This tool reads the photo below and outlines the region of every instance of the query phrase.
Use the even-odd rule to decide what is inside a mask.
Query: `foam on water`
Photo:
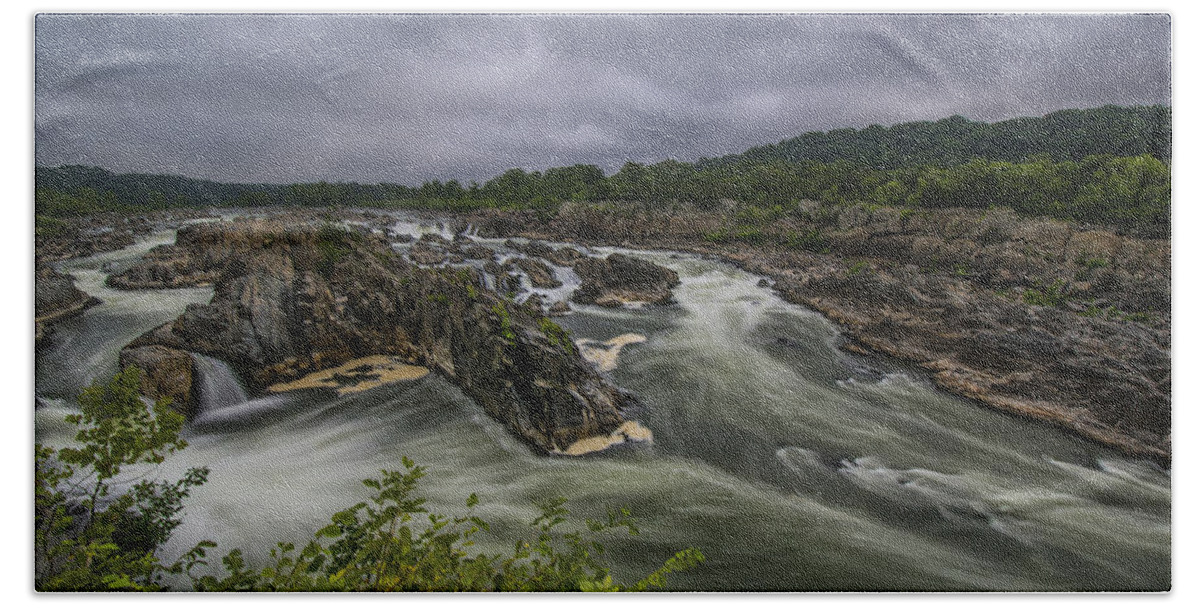
[[[479,538],[481,549],[501,553],[537,514],[535,501],[562,494],[580,517],[603,517],[607,507],[630,506],[643,534],[607,540],[618,579],[649,571],[681,547],[698,546],[708,558],[702,568],[672,578],[682,588],[767,589],[1003,589],[1039,590],[1164,588],[1170,581],[1170,486],[1168,473],[1036,423],[1004,415],[937,391],[907,370],[838,351],[838,328],[815,313],[782,301],[751,274],[693,256],[598,247],[597,254],[628,253],[674,269],[682,277],[674,305],[633,310],[581,306],[559,321],[578,339],[601,342],[628,332],[646,336],[646,342],[625,349],[610,374],[623,387],[637,392],[646,409],[638,418],[655,432],[654,446],[579,459],[539,456],[444,380],[435,376],[338,397],[322,391],[302,391],[207,409],[184,430],[191,446],[159,468],[161,478],[177,476],[189,466],[211,466],[210,482],[192,492],[180,527],[162,554],[170,559],[206,537],[219,542],[218,554],[240,546],[254,564],[278,541],[303,541],[339,510],[367,497],[359,480],[398,467],[402,455],[430,468],[420,488],[432,510],[461,515],[467,494],[479,494],[478,514],[493,524],[494,534]],[[138,314],[105,316],[103,324],[62,325],[61,353],[39,354],[38,395],[46,398],[35,413],[38,440],[67,441],[70,430],[60,419],[73,408],[50,383],[74,384],[108,364],[71,365],[75,361],[115,357],[115,350],[137,334],[179,314],[187,298],[156,291],[144,300],[114,299]],[[395,228],[415,235],[432,230],[452,239],[447,226],[400,220]],[[500,239],[478,240],[507,254]],[[572,278],[554,267],[559,280]]]

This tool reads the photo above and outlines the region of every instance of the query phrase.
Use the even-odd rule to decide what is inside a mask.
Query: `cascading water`
[[[195,387],[198,411],[202,413],[233,406],[246,402],[248,397],[233,370],[224,362],[208,356],[192,353],[195,364]]]
[[[784,303],[750,275],[718,262],[666,253],[627,252],[676,270],[684,282],[674,291],[679,305],[631,310],[583,306],[557,321],[579,338],[602,342],[637,333],[646,341],[625,341],[611,373],[616,383],[637,393],[646,406],[638,420],[654,431],[655,444],[577,459],[537,456],[437,375],[342,397],[316,391],[269,397],[210,411],[185,427],[189,448],[160,466],[160,477],[178,476],[189,466],[211,466],[209,482],[193,491],[180,527],[160,554],[171,560],[204,538],[218,541],[220,554],[239,546],[254,564],[278,541],[303,542],[334,513],[367,497],[359,480],[398,466],[403,455],[430,469],[419,490],[432,510],[461,515],[464,498],[473,491],[481,498],[475,514],[492,523],[493,534],[476,536],[481,551],[502,552],[537,514],[536,501],[562,494],[579,517],[603,517],[606,508],[628,506],[639,520],[640,536],[605,539],[617,578],[648,572],[681,547],[698,546],[708,558],[702,567],[671,579],[681,589],[905,590],[940,589],[1042,590],[1165,589],[1170,583],[1170,473],[1041,424],[996,412],[936,390],[917,371],[839,351],[837,327],[811,311]],[[107,314],[105,327],[63,325],[59,330],[79,358],[94,357],[181,311],[166,316],[160,300],[147,300],[152,320],[106,313],[107,302],[79,318]],[[39,441],[67,441],[70,429],[60,421],[71,406],[51,399],[35,412]],[[61,392],[43,390],[43,377],[64,376],[60,384],[79,385],[86,370],[60,365],[53,352],[38,357],[38,396],[59,397]],[[498,248],[501,240],[478,240]]]

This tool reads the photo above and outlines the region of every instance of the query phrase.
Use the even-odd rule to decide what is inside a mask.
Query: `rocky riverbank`
[[[77,288],[72,277],[60,273],[48,264],[38,263],[35,268],[35,345],[39,345],[51,334],[51,325],[60,320],[80,314],[89,308],[100,303],[100,301]]]
[[[970,211],[953,209],[934,211],[858,206],[833,206],[810,203],[790,213],[764,218],[746,214],[654,211],[633,206],[568,205],[551,222],[538,221],[536,215],[507,212],[478,213],[460,218],[492,237],[513,236],[600,245],[681,250],[717,256],[773,280],[774,289],[785,299],[817,310],[844,327],[847,351],[888,355],[924,367],[937,386],[998,409],[1043,420],[1134,455],[1169,463],[1171,452],[1170,241],[1129,238],[1106,230],[1043,219],[1020,218],[1008,210]]]
[[[178,318],[137,338],[122,351],[121,364],[137,364],[148,371],[147,390],[153,395],[171,395],[187,412],[194,404],[186,363],[190,351],[222,359],[235,369],[251,392],[259,393],[362,358],[385,357],[399,365],[417,365],[441,373],[518,436],[545,452],[573,453],[572,445],[596,437],[612,437],[626,421],[622,413],[636,406],[636,398],[611,385],[581,357],[563,330],[529,307],[517,305],[484,287],[482,275],[468,268],[419,268],[396,253],[382,235],[289,218],[191,225],[180,230],[176,245],[156,251],[131,275],[148,286],[168,287],[214,281],[214,296],[208,305],[192,305]]]
[[[133,244],[136,238],[157,230],[177,227],[186,221],[211,217],[209,213],[195,209],[177,209],[173,210],[134,215],[109,213],[62,219],[38,216],[35,237],[36,258],[44,262],[49,262],[93,255],[99,253],[122,249]]]

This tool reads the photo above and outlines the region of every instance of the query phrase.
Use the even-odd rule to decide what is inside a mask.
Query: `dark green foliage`
[[[426,471],[404,457],[404,471],[382,471],[382,477],[362,482],[376,493],[368,500],[339,512],[297,552],[294,543],[281,543],[269,553],[274,563],[260,570],[250,569],[238,548],[222,558],[224,573],[220,577],[199,572],[215,542],[202,541],[169,566],[162,565],[155,553],[180,523],[178,516],[191,489],[207,481],[208,468],[192,468],[177,482],[142,480],[118,494],[119,476],[125,467],[156,464],[187,445],[178,435],[184,420],[164,399],[148,406],[138,395],[140,372],[131,366],[108,382],[87,388],[80,397],[81,413],[66,419],[79,427],[76,447],[58,449],[35,445],[35,586],[42,591],[161,590],[164,573],[188,576],[197,591],[638,591],[664,586],[667,574],[694,568],[704,557],[694,547],[679,552],[643,579],[626,587],[614,583],[603,557],[605,549],[596,536],[618,528],[638,534],[627,510],[610,512],[607,521],[585,520],[587,531],[563,531],[569,515],[561,498],[542,504],[542,514],[531,523],[532,536],[515,541],[511,555],[470,554],[474,535],[489,530],[489,524],[473,514],[451,518],[429,512],[414,491]],[[479,502],[474,493],[465,500],[469,510]]]
[[[180,523],[177,516],[190,489],[207,481],[208,468],[193,468],[178,482],[140,480],[123,493],[115,493],[124,467],[162,463],[166,456],[187,446],[178,435],[184,419],[162,399],[148,407],[139,396],[140,370],[130,367],[105,384],[94,384],[78,397],[82,412],[65,419],[80,428],[75,437],[79,446],[56,449],[35,445],[35,586],[40,590],[157,590],[163,569],[154,553]]]
[[[794,211],[803,198],[836,204],[876,204],[910,207],[1009,207],[1020,213],[1108,225],[1157,237],[1169,235],[1170,209],[1171,108],[1161,106],[1139,107],[1108,106],[1086,110],[1064,110],[1039,118],[1022,118],[990,124],[954,117],[938,121],[814,133],[718,159],[687,163],[669,160],[649,165],[629,162],[610,177],[591,164],[552,168],[542,172],[513,168],[482,184],[432,181],[415,188],[393,184],[316,183],[287,185],[222,184],[171,176],[115,175],[101,169],[82,167],[37,168],[37,214],[61,217],[107,211],[142,210],[184,205],[248,205],[359,206],[465,211],[493,208],[534,210],[538,221],[551,222],[566,201],[610,201],[664,208],[686,205],[712,210],[733,201],[740,205],[734,217],[741,228],[729,234],[712,234],[710,241],[762,242],[756,229]]]
[[[35,237],[41,237],[54,238],[68,235],[71,231],[70,227],[67,222],[57,218],[44,215],[35,215]]]
[[[404,471],[381,471],[381,478],[362,481],[374,494],[368,499],[333,515],[330,524],[321,529],[297,552],[294,543],[280,543],[270,554],[275,563],[257,571],[248,568],[238,549],[223,557],[224,576],[191,575],[196,566],[205,565],[206,550],[214,547],[210,544],[196,547],[186,558],[186,567],[197,591],[639,591],[664,586],[667,574],[693,568],[704,560],[696,548],[681,551],[666,561],[661,568],[627,588],[616,584],[603,560],[604,547],[594,536],[616,528],[638,534],[626,510],[610,512],[607,521],[586,521],[587,532],[561,532],[569,514],[561,497],[542,504],[542,514],[530,524],[534,536],[516,541],[511,556],[469,553],[475,535],[489,530],[489,524],[473,514],[453,518],[429,512],[414,491],[426,471],[404,457]],[[464,503],[469,510],[479,502],[473,493]]]
[[[973,122],[959,115],[934,122],[908,122],[889,127],[873,125],[863,129],[841,129],[824,132],[811,132],[774,144],[753,148],[743,153],[699,162],[702,168],[736,164],[747,161],[757,164],[775,161],[797,162],[812,161],[824,163],[846,160],[868,167],[887,169],[926,165],[948,167],[963,164],[975,158],[1016,162],[1038,154],[1045,154],[1055,161],[1080,160],[1091,155],[1135,156],[1147,154],[1164,161],[1171,159],[1171,108],[1163,106],[1106,106],[1094,109],[1057,111],[1040,118],[1020,118],[993,123]]]

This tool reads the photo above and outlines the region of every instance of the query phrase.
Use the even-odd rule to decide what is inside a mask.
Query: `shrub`
[[[197,591],[639,591],[664,585],[668,574],[696,567],[705,558],[693,547],[677,553],[660,568],[628,587],[616,584],[602,558],[605,547],[594,539],[595,534],[622,528],[633,534],[639,533],[626,510],[610,512],[607,521],[586,521],[587,532],[559,532],[569,515],[560,497],[542,504],[542,514],[530,524],[533,537],[516,541],[511,556],[470,554],[474,536],[490,526],[474,514],[451,518],[429,512],[414,491],[426,470],[404,457],[404,471],[381,471],[381,478],[362,480],[374,493],[367,502],[361,502],[332,516],[330,524],[318,531],[298,553],[294,543],[281,543],[270,553],[274,563],[258,571],[247,568],[239,550],[232,551],[223,559],[224,577],[208,575],[191,578]],[[204,549],[216,546],[209,543],[188,556],[187,570],[205,563]],[[465,501],[469,510],[479,502],[473,493]]]
[[[125,492],[115,496],[114,481],[125,466],[162,463],[166,456],[187,446],[179,436],[184,417],[170,408],[166,398],[147,406],[139,394],[141,375],[138,369],[131,366],[104,384],[97,383],[84,390],[78,399],[82,413],[66,416],[66,421],[79,427],[75,438],[81,447],[52,448],[35,444],[35,587],[39,590],[86,591],[109,590],[158,590],[163,568],[154,553],[180,523],[177,517],[191,488],[206,482],[208,468],[191,468],[182,479],[174,482],[141,480]]]

